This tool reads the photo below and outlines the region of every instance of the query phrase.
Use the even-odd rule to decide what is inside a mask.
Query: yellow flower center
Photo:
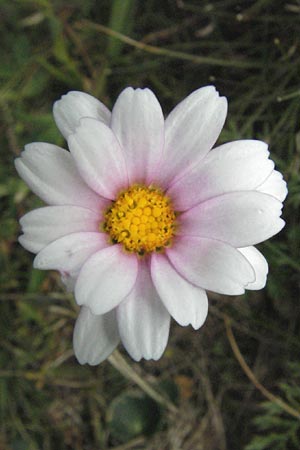
[[[140,185],[134,185],[118,196],[106,213],[103,228],[110,236],[113,243],[122,243],[126,250],[132,252],[136,252],[142,255],[149,252],[156,251],[160,251],[169,245],[173,236],[175,228],[175,214],[170,203],[170,199],[162,194],[159,189],[151,186],[147,187]]]

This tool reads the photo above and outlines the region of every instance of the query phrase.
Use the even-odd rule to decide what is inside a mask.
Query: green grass
[[[299,411],[300,327],[299,290],[300,272],[300,176],[300,52],[299,31],[300,3],[296,0],[290,2],[265,0],[235,2],[230,0],[208,1],[106,0],[98,1],[2,0],[0,7],[1,24],[0,107],[1,120],[0,203],[1,221],[0,230],[0,448],[4,450],[149,449],[261,450],[265,449],[286,450],[300,448],[299,421],[278,409],[272,402],[261,404],[265,399],[244,374],[233,354],[226,335],[223,319],[224,313],[231,318],[234,333],[243,356],[261,383],[269,390]],[[55,126],[51,113],[52,103],[68,90],[84,90],[98,97],[111,108],[121,89],[129,85],[136,87],[148,86],[155,91],[166,113],[193,89],[213,83],[229,100],[229,115],[219,142],[251,137],[268,141],[272,157],[288,182],[289,193],[284,212],[287,225],[280,235],[259,247],[269,260],[270,272],[266,289],[237,298],[212,296],[209,317],[203,329],[197,332],[174,325],[166,354],[159,362],[145,362],[133,365],[141,376],[157,389],[164,381],[179,390],[177,402],[182,413],[174,416],[162,409],[156,430],[143,434],[143,427],[134,416],[125,433],[111,426],[112,406],[134,387],[107,362],[95,368],[79,366],[72,353],[71,340],[77,308],[72,297],[64,292],[56,273],[32,270],[32,256],[18,245],[18,219],[25,213],[41,204],[17,176],[12,162],[27,142],[42,141],[65,145]],[[126,447],[125,439],[133,439]]]

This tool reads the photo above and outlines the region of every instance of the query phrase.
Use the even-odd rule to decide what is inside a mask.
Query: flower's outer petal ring
[[[275,170],[270,174],[270,175],[257,189],[258,191],[263,193],[268,194],[276,198],[280,201],[282,202],[284,201],[286,197],[288,192],[286,183],[283,179],[283,177],[281,173]]]
[[[82,118],[74,134],[70,135],[68,139],[68,143],[71,153],[76,161],[77,168],[82,177],[91,188],[100,195],[111,200],[115,199],[119,191],[128,187],[128,180],[124,157],[122,150],[118,142],[110,128],[104,124],[94,119],[88,118]]]
[[[76,206],[65,206],[52,206],[39,208],[28,213],[19,220],[24,234],[19,237],[19,242],[28,250],[36,254],[52,242],[66,235],[77,232],[95,232],[99,231],[99,223],[101,219],[100,213],[97,213],[89,209]]]
[[[201,202],[213,197],[226,193],[236,191],[253,190],[259,186],[270,174],[274,167],[274,163],[268,158],[269,154],[266,144],[262,141],[250,140],[241,140],[222,145],[210,151],[204,159],[198,164],[185,173],[176,183],[171,185],[166,193],[172,198],[174,208],[178,211],[184,211],[189,209]]]
[[[27,184],[34,193],[39,196],[42,200],[51,205],[72,205],[86,207],[98,211],[106,205],[106,201],[90,189],[81,178],[78,172],[72,155],[67,151],[57,146],[51,144],[35,142],[25,146],[25,150],[21,153],[21,157],[15,160],[15,166],[20,176]]]
[[[164,117],[159,102],[151,90],[147,89],[139,89],[127,88],[119,95],[112,112],[111,128],[119,141],[124,151],[128,174],[130,184],[137,183],[141,183],[150,184],[158,168],[161,159],[164,143]]]
[[[254,282],[250,283],[246,286],[246,289],[251,290],[259,290],[265,287],[267,278],[268,270],[268,264],[266,260],[262,254],[255,247],[252,246],[248,247],[241,248],[237,249],[243,254],[252,266],[255,272],[256,278]]]
[[[121,341],[128,352],[134,360],[139,361],[141,358],[158,360],[161,356],[165,349],[168,341],[170,322],[170,315],[165,308],[157,294],[152,282],[150,274],[150,270],[146,261],[141,261],[139,265],[139,270],[136,282],[132,290],[124,301],[117,307],[117,317]]]
[[[137,276],[138,266],[137,258],[135,254],[128,254],[124,253],[122,246],[117,244],[106,248],[96,253],[85,263],[80,272],[78,278],[75,288],[75,297],[78,304],[88,306],[91,310],[93,314],[105,314],[117,306],[129,293],[133,287]]]
[[[208,311],[208,300],[205,290],[191,284],[176,271],[166,256],[161,254],[154,253],[151,258],[151,276],[155,287],[163,303],[171,315],[180,325],[185,326],[191,324],[194,329],[198,329],[202,326],[206,319]]]
[[[98,365],[110,355],[119,343],[119,338],[117,324],[115,314],[115,310],[103,315],[93,315],[87,307],[83,306],[81,309],[75,325],[73,336],[73,344],[75,355],[80,364]]]
[[[196,236],[219,240],[226,242],[235,247],[245,247],[259,243],[275,235],[284,227],[285,223],[280,217],[282,207],[282,203],[273,197],[269,195],[254,191],[245,191],[225,194],[208,200],[196,206],[179,217],[179,226],[178,233],[184,235]]]
[[[62,98],[54,103],[53,111],[55,122],[60,131],[67,141],[70,134],[74,133],[79,123],[81,118],[86,117],[97,119],[107,125],[110,123],[111,114],[107,107],[97,99],[87,93],[76,91],[71,91],[67,94],[62,96]]]
[[[204,289],[210,290],[217,293],[231,295],[239,295],[244,293],[245,288],[248,283],[255,281],[255,276],[253,268],[247,260],[238,250],[223,242],[210,239],[187,236],[182,237],[178,236],[172,247],[167,248],[166,252],[172,264],[178,272],[191,283]]]
[[[215,143],[221,131],[224,124],[227,112],[227,101],[225,97],[219,97],[218,93],[213,86],[208,86],[199,89],[193,92],[173,109],[165,121],[165,141],[164,160],[161,167],[161,182],[163,187],[168,187],[169,183],[176,178],[181,176],[188,168],[197,163],[204,158]]]
[[[98,232],[81,232],[77,233],[73,233],[58,239],[41,250],[34,259],[34,268],[42,270],[58,270],[64,272],[75,272],[79,271],[85,262],[87,260],[96,252],[104,248],[108,245],[106,235]]]

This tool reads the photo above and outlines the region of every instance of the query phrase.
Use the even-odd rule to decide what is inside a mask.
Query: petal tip
[[[34,259],[33,262],[33,267],[34,269],[43,270],[47,270],[47,268],[45,268],[45,262],[41,256],[39,252]]]
[[[21,172],[22,170],[23,161],[22,160],[22,153],[24,152],[22,152],[19,157],[14,160],[14,165],[17,172],[20,177],[22,178]]]

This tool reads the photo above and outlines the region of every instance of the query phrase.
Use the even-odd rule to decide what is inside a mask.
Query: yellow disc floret
[[[122,192],[114,202],[106,213],[103,228],[110,236],[113,243],[122,243],[127,251],[140,253],[140,255],[154,251],[160,251],[165,247],[169,245],[173,236],[175,227],[175,215],[168,197],[163,195],[159,189],[151,186],[147,187],[140,185],[134,185],[124,192]]]

